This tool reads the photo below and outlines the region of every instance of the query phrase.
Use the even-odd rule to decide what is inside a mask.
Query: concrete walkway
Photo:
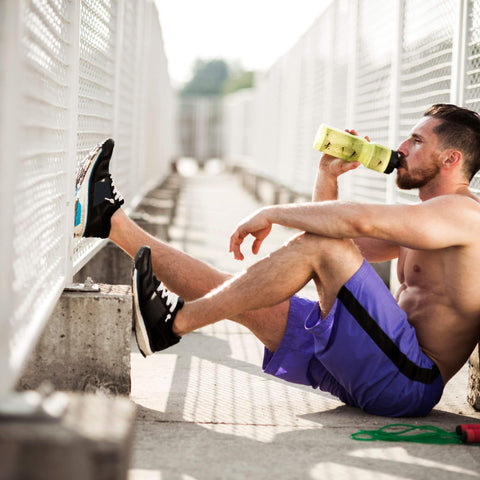
[[[459,423],[480,423],[480,412],[475,412],[465,401],[467,384],[466,369],[462,370],[448,385],[442,401],[430,415],[423,419],[392,419],[367,415],[355,408],[347,407],[328,394],[273,379],[260,371],[263,348],[251,333],[231,322],[226,321],[186,336],[177,346],[144,359],[133,346],[132,361],[132,399],[139,406],[129,480],[285,479],[471,479],[480,478],[480,446],[450,445],[428,445],[409,443],[357,442],[349,436],[360,429],[375,429],[396,421],[418,425],[435,425],[452,432]],[[259,205],[242,190],[237,179],[223,172],[213,171],[207,171],[186,177],[175,224],[171,231],[176,246],[223,269],[234,272],[246,266],[233,260],[228,251],[228,239],[237,222]],[[293,233],[282,228],[275,228],[267,242],[263,254],[280,246]],[[308,285],[303,293],[307,296],[315,295],[314,289]],[[256,260],[249,255],[245,264]]]

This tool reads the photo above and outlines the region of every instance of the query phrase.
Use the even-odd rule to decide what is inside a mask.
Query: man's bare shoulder
[[[478,204],[480,205],[480,197],[479,197],[469,190],[468,193],[467,197],[470,198]]]
[[[416,242],[405,243],[404,246],[416,249],[435,249],[459,246],[477,246],[477,240],[480,235],[480,199],[471,194],[450,193],[433,197],[418,204],[406,207],[402,226],[410,236],[415,236]]]
[[[480,203],[480,197],[476,195],[469,189],[465,189],[455,193],[448,193],[436,195],[429,199],[424,202],[424,203],[440,201],[449,202],[468,202],[468,200],[472,200],[476,203]]]
[[[455,193],[439,195],[420,203],[428,208],[442,211],[446,214],[453,211],[460,216],[464,213],[466,214],[471,213],[475,215],[480,215],[480,198],[468,190],[466,193]]]

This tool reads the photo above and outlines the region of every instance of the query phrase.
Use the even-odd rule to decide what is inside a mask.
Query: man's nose
[[[404,140],[399,146],[397,150],[404,158],[408,156],[408,140]]]

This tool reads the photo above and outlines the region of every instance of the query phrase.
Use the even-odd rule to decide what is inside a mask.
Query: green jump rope
[[[384,426],[377,430],[361,430],[351,435],[352,439],[360,441],[377,441],[375,440],[395,442],[400,441],[428,444],[460,444],[464,443],[471,444],[480,444],[480,424],[466,424],[458,425],[453,433],[432,425],[417,426],[399,423]]]

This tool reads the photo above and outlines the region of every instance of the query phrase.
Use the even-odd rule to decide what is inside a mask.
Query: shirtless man
[[[480,337],[480,249],[476,246],[480,233],[480,203],[468,189],[469,183],[480,167],[480,118],[476,113],[451,105],[442,104],[431,107],[399,148],[402,158],[397,174],[397,186],[406,189],[418,188],[421,202],[416,205],[375,205],[337,201],[337,176],[359,166],[325,155],[320,160],[312,203],[269,206],[257,211],[240,223],[230,239],[230,250],[238,260],[242,260],[241,244],[246,236],[254,236],[252,250],[256,254],[275,223],[301,231],[283,247],[233,278],[148,236],[129,220],[117,204],[113,214],[102,213],[101,206],[76,227],[76,235],[85,235],[89,222],[103,225],[102,231],[135,259],[133,282],[136,337],[141,351],[146,356],[176,343],[187,333],[225,318],[230,318],[248,327],[265,344],[264,371],[281,378],[330,392],[348,404],[358,406],[370,413],[392,416],[419,416],[427,414],[440,399],[444,385],[464,364]],[[100,171],[107,172],[111,150],[104,148],[89,160],[89,182],[79,182],[80,202],[89,213],[91,209],[82,191],[94,191],[102,181]],[[367,262],[385,261],[398,257],[398,275],[401,286],[394,298]],[[299,298],[295,294],[312,278],[317,286],[319,302]]]

